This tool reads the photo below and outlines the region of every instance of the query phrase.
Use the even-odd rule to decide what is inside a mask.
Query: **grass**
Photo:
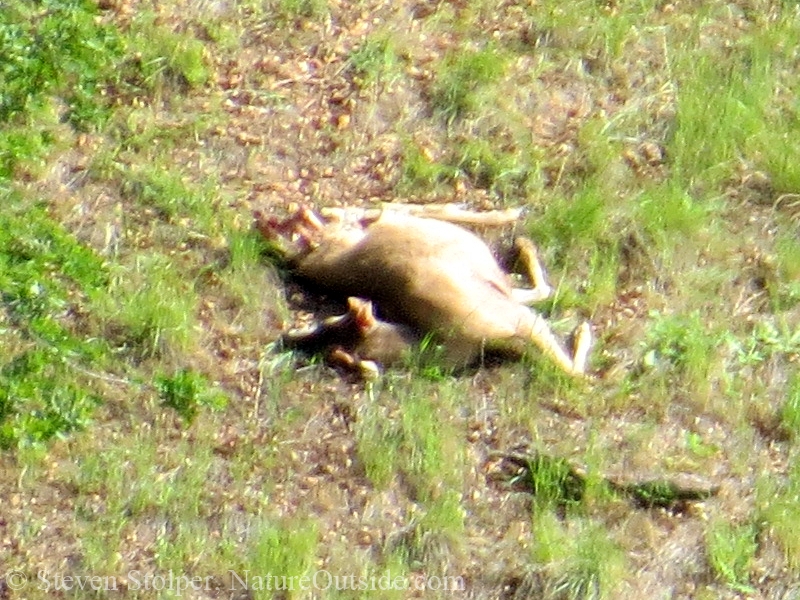
[[[299,580],[324,570],[341,577],[461,578],[475,597],[593,598],[637,597],[693,588],[699,597],[777,594],[795,584],[799,570],[797,468],[800,243],[798,237],[797,51],[800,17],[796,3],[657,5],[648,2],[496,4],[330,3],[311,1],[134,4],[48,0],[5,3],[0,20],[0,298],[0,435],[4,538],[0,562],[34,580],[39,572],[124,578],[131,572],[209,577],[211,588],[197,597],[216,597],[247,576],[251,597],[375,597],[370,589],[299,590]],[[574,382],[537,357],[452,375],[437,368],[435,349],[373,383],[352,382],[322,363],[279,350],[278,333],[316,310],[315,296],[284,280],[285,272],[250,228],[251,208],[282,212],[290,201],[330,205],[406,197],[483,207],[523,206],[527,212],[516,230],[535,238],[556,294],[539,308],[563,335],[587,318],[595,328],[596,381]],[[659,480],[690,473],[723,485],[724,494],[682,514],[633,508],[591,486],[576,500],[560,460],[588,462],[589,483],[603,479]],[[536,474],[536,501],[495,478],[492,452],[533,450],[556,457]],[[175,592],[134,589],[117,592],[71,590],[72,597],[175,597]],[[295,590],[268,590],[269,574],[294,579]],[[31,585],[19,593],[35,600],[53,593]],[[405,597],[403,590],[385,590],[378,597]]]
[[[709,556],[709,560],[714,571],[721,580],[731,588],[742,593],[753,593],[754,589],[750,584],[750,570],[757,550],[756,537],[756,531],[752,525],[733,526],[728,523],[712,524],[707,535],[707,549]]]
[[[548,514],[544,514],[537,519],[533,529],[537,541],[533,548],[532,556],[534,564],[551,565],[545,573],[546,582],[541,593],[543,598],[602,598],[615,597],[617,587],[625,575],[625,564],[619,548],[608,538],[602,527],[589,522],[581,522],[572,530],[565,528],[563,523]]]
[[[244,571],[246,577],[237,579],[234,584],[242,589],[255,590],[259,598],[272,598],[274,591],[288,592],[288,597],[302,597],[303,586],[310,588],[309,580],[315,554],[317,537],[316,528],[313,523],[295,522],[277,526],[269,523],[258,524],[253,528],[252,537],[249,543],[250,551]]]

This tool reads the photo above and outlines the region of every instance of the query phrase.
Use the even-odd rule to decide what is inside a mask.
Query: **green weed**
[[[51,94],[62,98],[66,105],[66,119],[78,128],[95,125],[108,115],[108,105],[101,92],[116,77],[115,67],[123,52],[123,41],[117,30],[98,21],[96,4],[83,0],[49,0],[36,4],[15,0],[5,4],[0,19],[0,52],[5,58],[1,70],[4,87],[0,100],[0,122],[6,123],[35,111]]]
[[[289,599],[303,597],[301,586],[301,578],[308,578],[315,561],[318,542],[317,526],[310,522],[299,520],[293,522],[275,523],[263,520],[253,523],[247,543],[248,548],[246,562],[242,571],[238,574],[240,579],[246,578],[246,588],[258,599],[272,599],[276,590]],[[235,578],[230,585],[237,588],[244,583]]]
[[[786,563],[790,570],[794,573],[800,572],[800,542],[796,534],[796,523],[800,516],[800,469],[794,461],[791,466],[787,477],[779,479],[774,476],[764,476],[758,483],[756,490],[757,507],[758,507],[756,522],[763,533],[772,537],[783,550]]]
[[[41,207],[29,205],[13,195],[5,197],[6,209],[0,215],[0,306],[20,336],[17,347],[9,346],[6,362],[0,366],[0,446],[7,447],[23,442],[39,442],[83,427],[88,424],[99,397],[74,369],[80,365],[90,365],[102,356],[103,343],[77,335],[65,315],[72,311],[80,315],[84,296],[107,282],[107,272],[100,258],[81,245],[58,224],[52,221]]]
[[[671,372],[697,385],[708,383],[709,371],[715,356],[715,350],[718,344],[718,336],[708,330],[704,319],[696,311],[689,314],[667,316],[654,313],[644,344],[644,351],[642,359],[642,366],[645,371],[653,370],[667,374]]]
[[[442,61],[439,72],[431,93],[431,103],[434,109],[447,124],[452,124],[459,118],[480,107],[480,88],[498,79],[503,75],[506,59],[496,47],[488,46],[482,49],[453,52]]]
[[[755,593],[755,589],[750,584],[750,572],[757,550],[756,531],[752,524],[747,524],[735,526],[727,522],[711,523],[706,536],[706,547],[709,561],[716,575],[729,587],[741,593]]]
[[[156,387],[163,405],[175,409],[184,421],[189,425],[193,422],[200,408],[207,407],[213,410],[222,410],[227,404],[227,398],[221,391],[209,385],[204,376],[199,373],[186,369],[181,369],[172,376],[162,375],[156,378]]]
[[[181,33],[159,24],[157,15],[149,11],[142,11],[137,13],[136,17],[131,25],[131,51],[135,56],[136,78],[135,82],[150,94],[160,94],[171,87],[181,89],[202,86],[210,78],[204,56],[204,44],[196,38],[185,33]]]
[[[616,588],[625,577],[626,569],[624,557],[619,547],[610,539],[605,529],[588,521],[582,521],[574,526],[568,526],[551,512],[537,512],[534,518],[532,557],[533,563],[545,565],[546,581],[537,594],[542,598],[597,599],[614,597]]]
[[[790,378],[788,383],[784,402],[780,412],[780,418],[783,429],[796,441],[800,435],[800,374],[794,373]]]
[[[95,408],[101,400],[93,390],[74,378],[57,355],[44,348],[23,353],[4,365],[0,372],[0,448],[5,449],[21,444],[33,444],[48,441],[54,436],[65,435],[88,426]]]
[[[360,85],[364,87],[377,83],[385,82],[396,75],[401,63],[390,37],[380,37],[372,37],[368,39],[351,53],[348,60]]]
[[[800,355],[800,331],[793,329],[785,322],[776,323],[773,319],[763,319],[756,322],[752,328],[744,338],[731,334],[725,335],[729,350],[733,358],[731,369],[737,373],[748,367],[758,366],[775,357],[780,357],[791,360],[793,356]]]
[[[188,348],[195,341],[194,316],[197,299],[190,282],[186,281],[174,263],[162,254],[139,254],[131,266],[120,265],[112,269],[112,281],[108,290],[94,299],[93,304],[104,325],[108,338],[114,341],[118,349],[139,358],[174,355]]]

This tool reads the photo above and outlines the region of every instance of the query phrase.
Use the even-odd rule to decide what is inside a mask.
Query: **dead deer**
[[[574,337],[574,352],[568,353],[551,330],[545,319],[526,305],[551,296],[534,244],[525,237],[514,241],[534,288],[526,289],[513,288],[510,277],[500,267],[486,244],[475,234],[447,220],[458,220],[458,211],[440,211],[434,219],[389,209],[373,212],[343,209],[329,212],[329,222],[304,206],[284,221],[255,212],[256,228],[268,239],[279,244],[298,276],[317,287],[350,298],[348,313],[318,328],[288,336],[293,341],[339,335],[348,330],[354,333],[357,341],[338,353],[338,358],[358,366],[370,360],[384,365],[396,361],[407,348],[429,335],[444,346],[443,359],[448,366],[465,366],[487,351],[521,354],[532,343],[569,374],[583,375],[591,345],[591,328],[587,322],[579,326]],[[376,306],[383,320],[374,317],[372,303]],[[468,213],[471,223],[477,213]],[[486,221],[496,220],[497,213]]]

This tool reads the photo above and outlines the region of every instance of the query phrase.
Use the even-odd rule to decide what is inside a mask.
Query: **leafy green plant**
[[[99,397],[90,389],[74,380],[57,356],[44,348],[23,353],[0,369],[0,448],[6,449],[16,445],[44,442],[58,435],[62,435],[85,428],[90,422],[94,410],[99,403]]]
[[[5,345],[6,361],[0,368],[0,445],[7,447],[23,442],[39,442],[86,426],[99,400],[97,394],[72,370],[78,365],[89,365],[101,358],[103,343],[74,333],[63,316],[67,310],[79,312],[82,296],[107,283],[107,273],[100,259],[90,250],[81,245],[58,224],[52,221],[41,207],[28,205],[14,195],[7,195],[5,209],[0,215],[0,305],[19,335],[18,343]]]
[[[687,315],[663,315],[655,313],[651,315],[653,319],[644,344],[645,351],[642,360],[642,365],[645,369],[666,370],[674,370],[687,376],[695,383],[706,378],[717,344],[717,338],[713,333],[708,331],[699,312],[695,311]]]
[[[124,51],[124,40],[117,30],[98,21],[96,4],[85,0],[46,0],[39,3],[13,0],[4,4],[0,17],[0,53],[4,58],[0,70],[3,88],[0,101],[0,179],[11,178],[19,165],[39,164],[47,150],[60,138],[59,128],[64,121],[80,131],[98,127],[109,118],[110,100],[103,92],[117,79],[116,67]]]
[[[201,374],[187,369],[182,369],[171,376],[160,375],[156,379],[156,387],[163,405],[175,409],[178,413],[188,424],[192,423],[201,407],[206,407],[216,410],[224,408],[227,404],[227,399],[221,391],[212,387]]]
[[[764,319],[756,322],[752,329],[744,339],[731,334],[725,337],[735,361],[734,367],[739,370],[743,367],[760,365],[776,355],[788,357],[800,354],[800,330],[793,330],[785,323],[779,324],[769,319]]]
[[[99,117],[106,115],[106,102],[100,92],[113,78],[115,66],[123,51],[123,43],[119,31],[98,21],[96,4],[85,0],[46,0],[36,4],[15,0],[4,5],[0,21],[0,52],[5,58],[2,68],[4,91],[0,99],[0,122],[7,122],[17,116],[23,116],[42,104],[51,93],[62,97],[67,106],[67,119],[76,126],[96,124]]]

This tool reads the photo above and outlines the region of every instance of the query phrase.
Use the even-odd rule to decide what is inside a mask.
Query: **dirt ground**
[[[508,485],[498,453],[541,450],[579,464],[594,456],[603,475],[621,483],[689,475],[720,490],[712,500],[688,503],[679,510],[635,507],[625,499],[602,496],[588,500],[579,519],[562,523],[567,537],[594,525],[623,553],[625,564],[602,597],[655,598],[792,598],[800,596],[800,581],[773,539],[763,534],[746,591],[723,584],[710,566],[707,551],[708,522],[722,515],[732,523],[747,521],[758,500],[754,489],[763,472],[782,478],[791,470],[788,442],[777,434],[768,407],[739,420],[725,416],[724,398],[688,387],[651,406],[641,390],[624,399],[619,387],[636,364],[650,314],[668,306],[669,294],[651,292],[681,285],[677,274],[656,282],[647,267],[636,273],[636,261],[651,258],[631,239],[628,265],[612,298],[590,314],[599,343],[591,382],[582,387],[531,377],[531,363],[488,365],[450,379],[415,383],[398,372],[372,387],[321,365],[268,351],[285,328],[309,320],[320,296],[287,280],[267,260],[243,279],[254,296],[245,306],[213,272],[200,282],[199,340],[192,355],[170,358],[204,372],[232,398],[223,414],[204,415],[190,428],[159,408],[148,385],[133,384],[122,369],[94,381],[108,400],[99,408],[91,431],[53,442],[34,476],[21,471],[21,457],[2,455],[1,563],[30,573],[79,571],[86,551],[81,516],[108,514],[108,489],[83,489],[80,476],[86,456],[110,456],[133,469],[127,443],[139,439],[167,475],[182,470],[169,456],[201,456],[207,467],[201,513],[210,539],[244,543],[256,517],[317,524],[320,550],[316,567],[333,572],[388,564],[391,553],[402,548],[411,572],[462,577],[467,589],[453,594],[470,598],[592,598],[601,589],[564,590],[557,560],[536,559],[537,531],[530,494]],[[407,186],[403,167],[410,142],[434,159],[445,156],[446,126],[432,114],[431,99],[441,58],[477,36],[435,24],[441,16],[476,10],[470,2],[330,2],[324,15],[262,21],[250,9],[227,2],[134,2],[104,1],[104,17],[126,27],[143,5],[159,13],[163,24],[208,41],[209,83],[196,89],[166,89],[126,121],[130,138],[141,132],[144,142],[117,150],[114,160],[123,169],[138,165],[162,144],[178,174],[199,187],[212,180],[217,206],[244,236],[255,208],[281,215],[298,202],[318,206],[371,205],[381,202],[457,202],[479,211],[503,204],[478,178],[463,177],[428,187]],[[628,175],[609,174],[610,181],[663,180],[669,169],[662,145],[674,117],[674,90],[664,84],[661,53],[642,41],[622,72],[592,76],[591,65],[536,74],[532,57],[537,49],[569,46],[563,32],[536,31],[518,18],[511,2],[483,10],[484,35],[497,43],[531,44],[531,53],[510,67],[519,73],[531,70],[526,90],[531,143],[543,153],[543,190],[579,188],[586,159],[580,150],[583,127],[593,119],[609,123],[639,108],[648,114],[647,130],[613,162]],[[101,135],[81,134],[28,189],[48,201],[51,212],[80,240],[103,254],[116,234],[125,253],[165,252],[180,269],[196,274],[227,259],[225,234],[176,235],[180,227],[94,171],[93,157],[110,142]],[[381,487],[371,481],[357,424],[366,419],[401,420],[403,395],[425,396],[442,440],[458,440],[441,461],[455,465],[442,482],[422,481],[395,471]],[[741,236],[741,256],[729,258],[740,275],[721,292],[744,320],[758,313],[760,258],[774,216],[762,203],[758,176],[746,171],[724,191],[747,211],[729,214],[732,235]],[[145,511],[121,526],[113,574],[153,568],[163,520]],[[389,32],[399,51],[397,75],[367,86],[349,58],[368,38]],[[217,587],[195,597],[269,597],[229,591],[223,552],[210,559],[200,551],[182,564],[212,577]],[[461,531],[425,529],[425,505],[446,499],[454,490],[464,519]],[[237,43],[222,47],[204,27],[217,19],[245,32]],[[675,2],[654,8],[656,25],[692,12],[691,3]],[[562,332],[585,315],[573,308],[560,315]],[[785,363],[776,360],[771,375],[785,384]],[[774,408],[781,396],[766,386],[764,404]],[[0,599],[25,597],[4,584],[0,585]],[[732,21],[720,21],[720,36],[738,26]],[[156,360],[147,357],[137,368],[157,370]],[[702,438],[702,450],[689,448],[687,440]],[[535,215],[543,200],[532,199],[528,208]],[[502,245],[514,232],[506,230],[494,241]]]

